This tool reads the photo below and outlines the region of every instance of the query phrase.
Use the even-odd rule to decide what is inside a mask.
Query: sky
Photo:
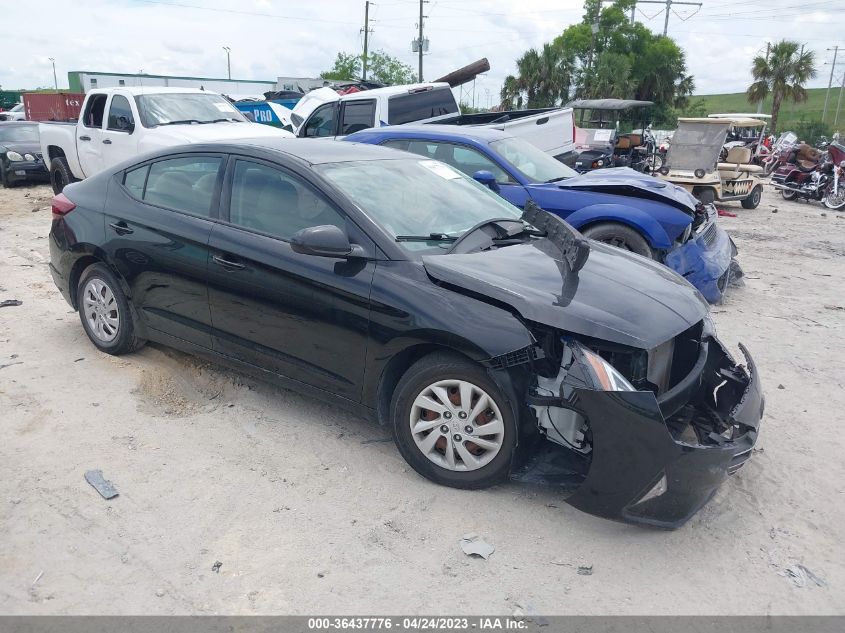
[[[361,52],[365,0],[65,0],[39,0],[35,2],[5,2],[0,20],[0,38],[6,51],[0,69],[0,85],[7,89],[53,87],[51,57],[55,58],[59,87],[67,87],[67,72],[71,70],[219,77],[226,77],[226,54],[222,47],[231,47],[232,78],[272,80],[279,76],[315,77],[332,66],[337,51]],[[798,40],[816,52],[818,75],[808,86],[827,87],[833,53],[826,50],[836,45],[845,48],[845,0],[702,0],[703,7],[674,4],[670,12],[669,33],[685,51],[689,71],[696,79],[696,95],[743,91],[751,81],[749,64],[754,55],[765,52],[766,42],[786,38]],[[476,81],[475,100],[477,107],[495,103],[504,77],[515,72],[515,60],[530,47],[540,47],[583,16],[583,0],[429,0],[425,5],[425,33],[431,49],[424,59],[424,79],[432,80],[484,56],[490,60],[491,71]],[[417,57],[410,49],[419,18],[419,0],[386,0],[370,3],[370,49],[382,49],[417,69]],[[665,14],[661,4],[639,4],[636,19],[661,33]],[[837,62],[835,84],[845,73],[845,49]],[[472,103],[471,89],[461,100]]]

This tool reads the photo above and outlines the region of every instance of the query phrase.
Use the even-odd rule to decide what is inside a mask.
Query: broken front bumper
[[[730,281],[729,277],[733,268],[731,264],[736,252],[736,248],[728,234],[712,219],[697,235],[666,255],[664,263],[680,274],[699,290],[709,303],[719,303]]]
[[[746,358],[747,368],[737,365],[717,339],[711,338],[701,344],[699,358],[688,375],[659,397],[649,391],[609,391],[577,389],[572,403],[586,419],[592,434],[592,451],[588,462],[565,448],[545,441],[540,455],[521,473],[515,473],[515,479],[578,487],[566,502],[585,512],[610,519],[667,528],[679,528],[706,503],[729,475],[737,471],[750,456],[757,437],[764,406],[764,397],[754,363],[744,346],[740,346]],[[733,430],[730,438],[710,432],[706,437],[691,432],[693,424],[713,415]],[[566,462],[573,466],[568,473]]]

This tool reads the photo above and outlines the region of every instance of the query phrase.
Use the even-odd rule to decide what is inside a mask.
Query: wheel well
[[[620,219],[596,219],[590,221],[587,223],[580,226],[577,230],[583,233],[583,231],[594,226],[607,224],[608,225],[617,224],[634,230],[641,235],[652,248],[654,248],[652,241],[648,234],[641,230],[638,226]]]
[[[74,309],[78,309],[78,304],[76,295],[78,287],[79,279],[81,275],[90,265],[103,261],[91,255],[85,255],[75,262],[71,270],[68,280],[68,290]]]
[[[422,358],[436,352],[445,352],[454,354],[472,360],[452,348],[435,344],[420,344],[408,348],[395,355],[384,368],[379,383],[377,395],[377,419],[380,425],[385,425],[389,423],[389,413],[391,401],[396,387],[403,376],[411,366]]]
[[[49,169],[49,164],[54,158],[61,157],[67,157],[64,151],[61,147],[53,145],[49,145],[48,148],[48,161],[47,165]]]

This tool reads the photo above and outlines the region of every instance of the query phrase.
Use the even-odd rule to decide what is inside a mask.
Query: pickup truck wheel
[[[481,366],[459,356],[446,353],[435,353],[421,359],[408,370],[397,385],[392,398],[391,413],[394,440],[402,456],[419,474],[439,484],[462,489],[485,488],[505,480],[509,475],[517,434],[513,413],[496,385]]]
[[[67,161],[65,157],[55,157],[50,164],[50,180],[54,194],[60,194],[65,186],[75,181]]]
[[[757,207],[760,203],[762,197],[763,189],[762,185],[757,185],[752,191],[749,196],[741,201],[742,207],[746,209],[753,209]]]
[[[628,226],[618,223],[597,223],[581,231],[585,237],[623,249],[651,259],[656,259],[655,253],[646,240],[639,232]]]

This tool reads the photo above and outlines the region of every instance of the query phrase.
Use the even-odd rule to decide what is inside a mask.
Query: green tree
[[[752,62],[752,74],[755,81],[749,86],[746,93],[749,103],[756,105],[772,94],[771,129],[777,131],[777,122],[781,105],[784,100],[799,102],[807,100],[807,92],[803,85],[816,76],[815,55],[813,51],[802,51],[798,42],[783,40],[773,46],[768,57],[756,56]]]
[[[389,85],[394,85],[410,83],[415,83],[416,75],[412,68],[398,59],[381,50],[377,50],[368,54],[368,80]],[[339,52],[331,69],[320,73],[320,77],[324,79],[339,81],[355,80],[360,78],[362,73],[362,57],[351,53]]]
[[[330,70],[321,72],[320,77],[324,79],[340,81],[343,80],[353,80],[361,76],[361,61],[360,56],[348,53],[338,52],[333,66]]]
[[[641,23],[631,24],[628,15],[634,0],[619,0],[605,8],[599,0],[585,0],[583,22],[569,26],[549,44],[545,44],[541,52],[532,48],[517,60],[517,74],[506,77],[501,94],[503,107],[534,107],[559,105],[573,98],[631,98],[655,101],[658,105],[657,111],[669,114],[671,108],[684,106],[694,87],[693,79],[687,73],[684,53],[672,39],[654,34]]]

